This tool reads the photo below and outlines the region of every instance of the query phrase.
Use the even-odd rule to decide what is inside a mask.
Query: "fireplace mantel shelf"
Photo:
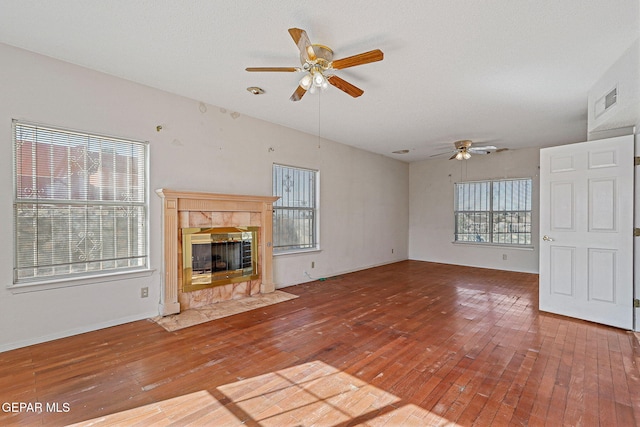
[[[163,228],[163,279],[159,310],[159,314],[164,316],[181,312],[178,298],[179,288],[179,231],[180,227],[179,218],[179,212],[220,212],[247,213],[260,215],[260,226],[259,245],[262,258],[260,272],[261,278],[260,293],[268,293],[276,291],[272,276],[272,215],[273,203],[279,198],[272,196],[262,196],[210,193],[164,189],[159,189],[155,191],[163,200],[162,210]]]
[[[155,191],[160,197],[167,198],[185,199],[200,200],[221,201],[255,202],[262,202],[273,203],[280,197],[270,196],[243,195],[210,193],[187,191],[183,191],[168,189],[159,189]]]

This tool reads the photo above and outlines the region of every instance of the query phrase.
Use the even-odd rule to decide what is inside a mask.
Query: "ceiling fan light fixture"
[[[301,79],[299,83],[300,86],[306,90],[310,90],[309,89],[311,86],[312,82],[312,78],[310,74],[305,74]]]
[[[462,150],[458,152],[455,157],[458,160],[468,160],[471,156],[471,155],[468,151],[464,150]]]
[[[327,86],[327,81],[321,71],[316,71],[313,75],[313,84],[314,86],[323,88]]]

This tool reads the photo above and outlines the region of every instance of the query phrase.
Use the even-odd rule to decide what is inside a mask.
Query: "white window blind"
[[[273,195],[280,197],[274,204],[273,229],[274,252],[282,252],[312,249],[317,248],[317,181],[318,171],[274,164],[273,169]]]
[[[72,131],[14,121],[14,220],[15,244],[14,282],[18,283],[141,269],[147,268],[147,185],[146,181],[147,143]]]

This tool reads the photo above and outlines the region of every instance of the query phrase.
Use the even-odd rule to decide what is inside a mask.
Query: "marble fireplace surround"
[[[159,309],[159,315],[166,316],[178,313],[182,310],[229,299],[236,299],[260,293],[270,293],[275,291],[272,274],[272,215],[273,203],[278,197],[234,195],[158,189],[156,193],[162,198],[163,240],[163,271]],[[236,284],[223,285],[198,291],[188,292],[181,292],[182,279],[181,262],[182,247],[179,238],[179,229],[187,227],[238,227],[241,226],[260,226],[258,238],[258,266],[260,273],[260,279]]]

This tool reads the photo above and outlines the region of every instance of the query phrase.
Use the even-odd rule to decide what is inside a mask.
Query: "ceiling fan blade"
[[[451,151],[453,150],[449,150],[449,151],[439,153],[428,156],[431,157],[437,157],[445,155],[449,155],[451,153],[457,153],[457,150]]]
[[[305,58],[312,61],[316,60],[316,56],[311,43],[307,35],[306,31],[298,28],[291,28],[288,30],[298,48]]]
[[[295,72],[302,71],[302,69],[298,67],[248,67],[245,71],[252,72]]]
[[[364,92],[364,91],[355,86],[339,77],[334,75],[330,75],[327,79],[329,83],[339,89],[355,98],[361,96]]]
[[[304,94],[308,91],[301,86],[298,86],[294,93],[291,95],[290,100],[295,102],[301,100],[304,95]]]
[[[483,150],[481,151],[495,150],[498,148],[494,146],[483,146],[481,147],[470,147],[471,150]]]
[[[380,61],[383,59],[383,52],[378,49],[371,51],[340,59],[332,61],[331,67],[335,69],[342,69],[355,66],[373,62]]]
[[[458,153],[455,154],[448,159],[451,160],[455,159]]]

